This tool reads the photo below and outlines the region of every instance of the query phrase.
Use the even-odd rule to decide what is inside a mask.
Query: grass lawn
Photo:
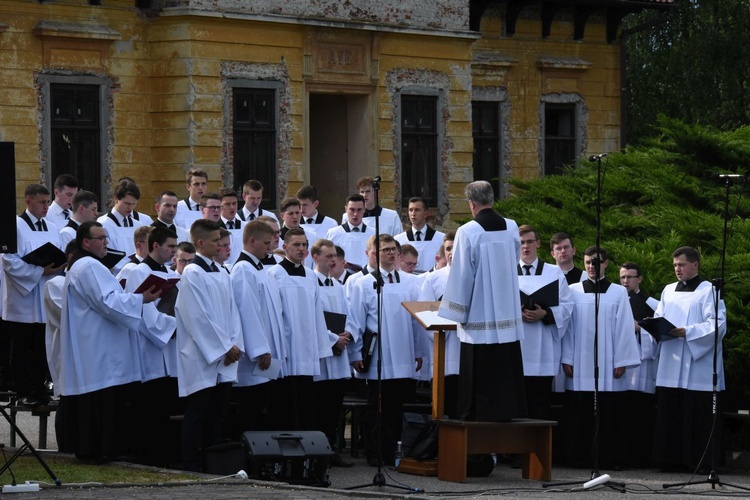
[[[110,464],[96,465],[80,461],[70,456],[53,453],[41,453],[42,458],[63,484],[96,483],[113,483],[146,484],[187,481],[200,479],[196,476],[180,472],[161,472],[151,468],[136,466],[125,466]],[[10,470],[15,474],[16,483],[20,484],[26,481],[53,484],[52,479],[35,457],[28,452],[12,463],[11,469],[5,471],[0,478],[0,484],[12,484],[13,480]],[[0,458],[0,468],[13,453],[8,450],[3,450],[5,454],[4,458]]]

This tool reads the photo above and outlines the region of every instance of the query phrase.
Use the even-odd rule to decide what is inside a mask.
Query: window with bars
[[[500,107],[500,103],[496,101],[472,101],[473,166],[474,180],[484,180],[491,183],[496,197],[500,197]]]
[[[233,179],[235,188],[240,189],[247,180],[254,179],[259,181],[264,185],[262,207],[277,207],[276,158],[276,128],[275,91],[271,89],[233,88]]]
[[[401,101],[401,195],[402,205],[406,208],[410,197],[418,196],[424,198],[430,206],[437,206],[438,163],[437,148],[438,133],[437,122],[437,96],[403,95]]]
[[[100,198],[100,206],[104,206],[101,189],[101,137],[100,114],[100,87],[95,85],[58,84],[53,82],[50,86],[51,170],[51,182],[59,175],[67,173],[76,177],[81,188],[94,192]]]
[[[576,108],[576,104],[552,104],[546,103],[544,111],[544,175],[553,175],[562,173],[564,165],[574,164],[577,157],[576,148],[577,139]]]

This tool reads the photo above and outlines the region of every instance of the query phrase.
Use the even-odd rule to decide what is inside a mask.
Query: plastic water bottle
[[[397,470],[399,466],[402,458],[403,458],[402,441],[398,441],[397,444],[397,448],[395,453],[395,457],[394,464]]]

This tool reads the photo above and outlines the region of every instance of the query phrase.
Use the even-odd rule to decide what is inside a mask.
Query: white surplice
[[[178,358],[177,365],[179,396],[184,397],[203,389],[225,382],[237,382],[237,362],[224,366],[225,355],[234,345],[244,352],[241,323],[239,313],[233,298],[229,274],[225,272],[207,272],[197,264],[191,262],[183,271],[176,305]],[[196,259],[202,257],[196,253]]]
[[[659,346],[659,357],[656,386],[702,391],[712,391],[713,358],[715,322],[714,288],[709,281],[702,281],[694,291],[676,291],[677,282],[667,285],[662,293],[655,315],[659,317],[664,317],[677,327],[685,327],[686,337],[661,342]],[[723,300],[719,301],[719,332],[717,358],[718,390],[725,390],[723,362],[723,338],[726,332],[726,308]]]
[[[86,256],[77,260],[67,272],[62,293],[62,308],[59,339],[60,343],[60,358],[59,383],[55,383],[55,393],[59,395],[74,396],[141,380],[141,364],[138,349],[138,332],[142,321],[143,297],[139,294],[126,293],[109,270],[94,257]]]
[[[606,292],[600,294],[598,339],[599,391],[616,392],[628,390],[627,368],[640,365],[640,358],[636,339],[633,332],[634,326],[632,313],[626,289],[620,285],[610,284]],[[574,375],[565,379],[566,389],[576,391],[594,391],[594,302],[596,293],[583,293],[583,282],[570,285],[574,305],[571,321],[568,330],[562,339],[562,352],[561,363],[573,366]],[[613,378],[613,369],[617,367],[626,367],[626,374],[618,379]]]

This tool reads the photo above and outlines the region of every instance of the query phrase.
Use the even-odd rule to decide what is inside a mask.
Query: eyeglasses
[[[209,210],[221,210],[222,207],[220,206],[205,206],[204,208],[208,209]]]
[[[396,253],[398,249],[396,248],[398,247],[390,247],[386,248],[381,248],[380,251],[384,253]]]
[[[179,259],[178,258],[177,263],[181,265],[185,265],[193,262],[193,259]]]
[[[522,240],[520,241],[521,245],[531,245],[538,241],[537,239],[529,239],[527,240]]]

